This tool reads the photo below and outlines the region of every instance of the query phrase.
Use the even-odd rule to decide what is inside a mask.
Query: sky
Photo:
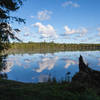
[[[11,13],[11,15],[20,17],[25,19],[26,20],[26,24],[23,24],[11,23],[11,26],[15,28],[19,28],[21,31],[22,32],[15,34],[24,42],[30,42],[28,41],[37,42],[46,41],[48,42],[53,41],[59,43],[100,43],[100,0],[26,0],[23,2],[24,4],[18,11],[14,12]]]

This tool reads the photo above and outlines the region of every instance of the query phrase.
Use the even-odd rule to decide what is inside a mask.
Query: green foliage
[[[14,16],[10,16],[9,13],[14,11],[18,10],[23,3],[22,4],[22,0],[0,0],[0,23],[5,22],[9,22],[10,20],[14,20],[20,22],[24,22],[24,20],[20,18]]]
[[[97,97],[96,91],[95,91],[92,89],[87,89],[83,94],[79,96],[79,99],[82,100],[100,100],[100,97],[98,95]]]
[[[70,87],[68,86],[73,87],[74,84],[70,84],[70,85],[66,83],[65,84],[59,83],[49,84],[51,83],[41,83],[35,84],[31,83],[25,84],[27,83],[21,83],[12,81],[4,80],[0,80],[0,100],[13,100],[11,99],[18,100],[43,100],[47,99],[45,100],[100,100],[100,96],[98,95],[97,95],[96,91],[93,90],[95,89],[88,89],[88,88],[83,91],[81,91],[79,92],[73,89],[73,90],[72,92]]]
[[[13,29],[10,25],[10,22],[17,21],[17,22],[21,22],[25,23],[24,19],[19,18],[14,16],[10,16],[10,12],[13,12],[19,9],[22,4],[22,0],[0,0],[0,50],[1,50],[5,49],[9,47],[8,44],[9,46],[9,37],[12,39],[17,39],[19,41],[21,40],[19,39],[14,35],[16,33],[14,32],[18,32],[21,30],[17,29]]]
[[[23,49],[27,51],[28,50],[36,50],[41,49],[41,51],[44,50],[49,51],[50,50],[59,51],[63,51],[70,50],[68,51],[82,50],[100,50],[100,44],[64,44],[49,42],[50,43],[44,42],[37,42],[39,43],[34,42],[31,42],[27,43],[14,43],[10,44],[12,50],[15,49],[19,49],[19,50]]]

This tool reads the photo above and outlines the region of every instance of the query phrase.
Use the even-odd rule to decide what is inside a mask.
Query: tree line
[[[48,42],[50,43],[46,42],[30,42],[28,43],[11,43],[10,45],[10,49],[20,49],[18,50],[22,49],[33,50],[40,49],[43,50],[41,49],[45,50],[43,49],[48,50],[46,49],[53,50],[100,50],[100,44],[72,44],[60,43]]]

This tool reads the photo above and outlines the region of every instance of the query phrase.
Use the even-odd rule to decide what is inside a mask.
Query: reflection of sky
[[[100,58],[98,58],[98,66],[100,66]]]
[[[5,65],[3,70],[2,68],[2,72],[10,72],[12,67],[13,67],[14,63],[11,61],[7,61],[6,65]]]
[[[80,55],[81,54],[84,58],[85,62],[89,64],[90,67],[96,70],[100,70],[100,51],[82,52],[76,51],[78,52],[62,52],[51,54],[50,53],[46,54],[22,54],[24,55],[17,54],[13,55],[9,55],[6,60],[7,61],[5,67],[4,65],[4,69],[2,71],[7,73],[8,75],[8,79],[20,81],[25,82],[42,82],[47,80],[49,73],[53,78],[53,76],[57,78],[57,80],[64,79],[67,72],[71,72],[71,76],[73,76],[77,71],[78,73],[78,59]]]
[[[49,75],[41,75],[38,77],[38,81],[41,82],[47,82],[47,81],[49,77]]]
[[[64,68],[68,68],[70,65],[74,65],[78,63],[77,62],[73,60],[66,60],[66,64]]]
[[[51,58],[47,58],[46,56],[46,58],[42,58],[40,62],[39,63],[39,68],[35,70],[37,71],[35,72],[41,72],[46,69],[50,70],[53,69],[53,68],[55,64],[58,59],[57,55],[56,57]]]

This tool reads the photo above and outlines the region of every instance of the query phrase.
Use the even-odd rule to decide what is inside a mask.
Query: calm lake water
[[[71,72],[71,75],[69,76],[73,77],[73,75],[79,71],[78,64],[78,59],[80,55],[80,53],[83,57],[86,63],[88,63],[91,68],[95,70],[99,70],[100,72],[100,51],[86,51],[82,52],[80,51],[76,51],[72,52],[68,51],[66,52],[51,53],[43,54],[26,54],[28,53],[22,54],[12,54],[8,55],[6,59],[5,58],[6,64],[5,69],[2,70],[2,73],[6,73],[8,76],[8,80],[14,80],[27,83],[29,82],[33,82],[35,83],[39,82],[43,82],[47,81],[48,78],[51,74],[51,77],[54,77],[59,81],[63,79],[65,79],[66,75],[67,72]]]

